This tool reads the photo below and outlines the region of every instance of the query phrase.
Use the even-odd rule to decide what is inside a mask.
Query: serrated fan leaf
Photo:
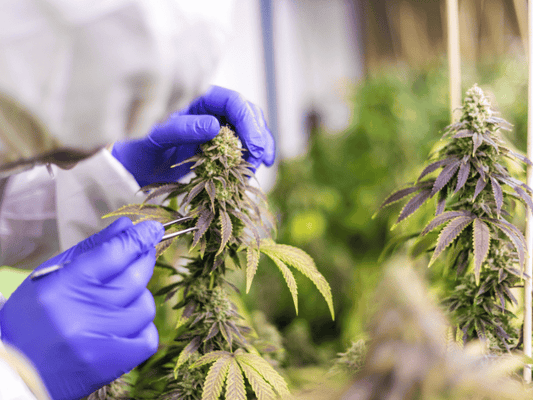
[[[334,310],[331,289],[327,281],[318,270],[312,258],[304,251],[298,248],[289,245],[277,244],[270,240],[265,240],[261,242],[260,251],[271,257],[272,255],[278,258],[286,264],[296,269],[302,273],[312,281],[318,289],[326,301],[333,319],[334,319]]]
[[[182,351],[179,356],[175,366],[174,371],[175,371],[189,359],[198,349],[201,343],[201,337],[197,336],[196,335]]]
[[[450,157],[445,159],[436,161],[428,165],[422,172],[419,176],[417,180],[418,183],[422,178],[441,167],[449,164],[455,161],[457,161],[457,157]]]
[[[431,188],[423,190],[412,198],[409,201],[403,208],[395,224],[395,225],[399,223],[408,217],[412,214],[431,197]]]
[[[227,357],[231,357],[231,353],[227,351],[222,351],[218,350],[220,351],[213,351],[206,354],[201,357],[191,365],[190,364],[189,369],[192,369],[200,367],[211,363],[224,357],[227,358]]]
[[[223,386],[231,363],[233,358],[230,354],[229,356],[219,358],[211,367],[208,372],[204,385],[203,384],[202,400],[218,400],[222,391]]]
[[[220,254],[230,239],[232,235],[232,223],[230,217],[226,211],[220,209],[220,217],[219,219],[221,227],[221,241],[219,249],[216,254],[216,255]]]
[[[261,239],[257,229],[255,225],[251,219],[243,212],[235,210],[231,208],[228,211],[243,223],[250,231],[254,237],[256,242],[257,248],[258,246],[259,248]]]
[[[533,162],[526,157],[513,151],[509,150],[508,149],[508,153],[518,159],[527,164],[531,166],[533,166]]]
[[[436,212],[435,215],[437,216],[443,213],[446,205],[446,193],[442,191],[438,193],[440,194],[439,195],[436,208]]]
[[[177,237],[162,241],[155,246],[156,252],[156,258],[157,258],[163,254],[171,245],[177,238]]]
[[[209,340],[215,336],[220,332],[217,322],[214,322],[209,330],[207,335],[204,339],[204,342]]]
[[[254,369],[279,393],[282,398],[290,397],[290,393],[287,384],[283,378],[268,362],[258,355],[250,353],[242,353],[235,356],[240,365],[246,364]]]
[[[274,262],[278,268],[281,272],[286,282],[292,296],[293,300],[295,306],[296,314],[298,314],[298,307],[297,286],[296,281],[292,273],[288,267],[281,260],[275,256],[271,254],[267,254]]]
[[[218,324],[219,330],[222,335],[228,344],[231,350],[232,347],[233,341],[233,336],[230,330],[226,324],[226,323],[222,321],[218,321]]]
[[[483,138],[479,133],[475,132],[474,133],[472,137],[473,146],[473,150],[472,155],[475,156],[475,154],[480,145],[483,143]]]
[[[465,129],[464,130],[458,131],[452,138],[456,139],[468,137],[472,137],[473,136],[473,132],[469,130]]]
[[[252,247],[248,247],[246,255],[247,262],[246,271],[246,293],[250,292],[249,291],[259,263],[260,253],[258,249]]]
[[[172,182],[174,183],[165,184],[158,187],[150,191],[150,192],[144,200],[143,203],[144,204],[153,199],[162,195],[170,193],[185,186],[181,183],[177,182]]]
[[[215,208],[216,189],[215,185],[213,181],[214,180],[208,180],[206,183],[205,188],[206,192],[207,192],[210,199],[212,210],[213,212]]]
[[[499,147],[497,143],[493,140],[492,139],[489,134],[484,134],[482,135],[484,141],[495,149],[496,149],[497,152],[499,152]]]
[[[487,256],[489,251],[490,245],[490,230],[487,224],[480,219],[476,218],[473,225],[473,234],[474,256],[474,270],[476,281],[479,282],[480,273],[482,264]]]
[[[469,216],[474,217],[474,215],[467,211],[448,211],[438,216],[428,223],[428,224],[421,233],[421,237],[425,235],[439,226],[457,217],[464,216]]]
[[[275,400],[276,396],[269,383],[265,381],[261,375],[255,369],[251,367],[247,364],[243,362],[239,364],[252,388],[258,400]]]
[[[503,203],[503,194],[502,189],[498,181],[491,176],[490,177],[491,185],[497,208],[497,213],[499,216]]]
[[[473,221],[474,217],[468,216],[462,216],[451,220],[441,232],[439,236],[436,248],[433,254],[429,265],[431,265],[440,254],[445,250],[447,246],[451,244],[460,233]]]
[[[487,219],[490,221],[494,221],[501,224],[505,226],[509,229],[518,237],[519,237],[524,246],[525,249],[527,246],[525,238],[520,230],[514,225],[510,223],[503,218],[499,218],[498,220],[491,219]]]
[[[533,213],[533,202],[530,196],[521,188],[517,186],[513,187],[513,188],[515,191],[525,203],[529,208]]]
[[[439,175],[436,179],[431,192],[431,196],[435,195],[439,191],[450,181],[457,171],[461,162],[460,160],[456,160],[451,163],[445,166]]]
[[[211,210],[204,208],[200,214],[197,221],[196,226],[198,229],[194,232],[193,241],[191,248],[194,248],[198,243],[201,238],[209,228],[215,216]]]
[[[466,163],[462,163],[459,170],[457,177],[457,183],[456,187],[454,191],[454,195],[456,193],[463,187],[467,180],[469,175],[470,169],[470,163],[468,160]]]
[[[473,200],[474,201],[479,194],[485,187],[487,183],[484,179],[483,177],[480,177],[477,182],[476,184]]]
[[[202,190],[204,190],[206,183],[206,181],[201,181],[191,188],[186,197],[185,197],[180,205],[182,207],[184,207],[188,205]]]
[[[185,325],[189,318],[184,318],[183,315],[183,309],[180,309],[178,312],[176,325],[174,329],[176,330],[182,326]]]
[[[141,217],[145,219],[150,219],[161,222],[166,222],[170,220],[176,219],[182,216],[177,212],[172,210],[168,210],[163,207],[158,205],[144,204],[145,205],[137,204],[130,204],[122,207],[114,211],[103,216],[102,218],[105,218],[117,216],[134,216]]]
[[[246,400],[246,393],[244,379],[243,374],[236,360],[232,357],[227,375],[226,392],[225,400]]]
[[[405,188],[397,191],[393,193],[388,197],[385,200],[379,208],[378,211],[398,201],[399,201],[407,196],[420,190],[420,187],[416,186],[412,186],[412,187]]]

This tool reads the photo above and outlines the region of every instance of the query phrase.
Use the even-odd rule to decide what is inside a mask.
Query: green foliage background
[[[365,327],[374,309],[374,289],[381,278],[383,262],[393,249],[388,243],[422,229],[434,211],[434,200],[429,202],[412,216],[409,223],[390,231],[401,206],[392,207],[379,213],[374,220],[372,216],[387,195],[407,182],[414,181],[423,168],[427,157],[441,137],[441,130],[450,123],[446,63],[423,70],[413,70],[406,67],[396,66],[376,72],[359,83],[353,90],[353,121],[349,129],[339,134],[331,134],[321,127],[311,131],[308,154],[300,158],[280,162],[276,185],[269,196],[279,220],[278,241],[300,247],[310,254],[332,287],[337,317],[332,323],[326,306],[304,279],[298,279],[300,295],[307,300],[302,302],[299,317],[294,316],[289,292],[278,283],[274,265],[261,269],[260,282],[246,299],[248,307],[262,309],[270,321],[275,321],[286,337],[287,362],[296,365],[319,363],[329,358],[333,352],[345,351],[354,340],[365,337]],[[463,65],[463,89],[477,83],[491,98],[492,104],[514,127],[506,139],[520,151],[525,152],[527,117],[527,81],[526,60],[510,58],[488,63],[477,62],[477,69]],[[435,293],[441,292],[452,277],[443,277],[441,268],[435,264],[428,273]],[[524,210],[519,207],[516,225],[523,230]],[[420,263],[420,268],[426,270],[428,260]]]

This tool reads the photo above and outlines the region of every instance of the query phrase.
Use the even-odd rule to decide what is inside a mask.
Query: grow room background
[[[350,372],[339,377],[334,372],[346,364],[355,372],[364,361],[364,346],[350,358],[342,355],[360,341],[372,339],[369,324],[376,311],[375,303],[376,289],[384,277],[384,269],[395,256],[390,244],[396,238],[410,232],[409,224],[390,231],[400,208],[386,209],[372,220],[374,213],[385,198],[404,183],[415,179],[441,135],[441,130],[451,122],[449,99],[448,36],[446,1],[384,0],[249,0],[221,1],[197,0],[190,7],[206,7],[225,18],[231,37],[223,59],[212,83],[238,91],[264,110],[277,143],[278,154],[275,166],[258,170],[258,181],[268,195],[279,222],[278,242],[300,246],[315,259],[316,265],[331,285],[337,318],[332,322],[326,305],[310,282],[297,275],[301,310],[296,317],[289,292],[272,265],[259,269],[255,287],[243,299],[253,318],[270,322],[279,333],[283,348],[279,360],[295,393],[313,393],[319,398],[345,390],[353,378]],[[506,132],[506,140],[522,153],[526,153],[528,78],[527,51],[527,0],[458,0],[462,94],[475,83],[484,90],[501,116],[513,124],[512,132]],[[411,262],[421,275],[429,297],[437,304],[446,282],[439,271],[430,270],[419,260]],[[3,265],[0,269],[0,292],[8,297],[28,274]],[[423,224],[433,211],[427,208],[412,215],[410,225]],[[525,210],[517,206],[514,221],[520,229],[525,230]],[[316,383],[323,378],[328,384],[317,390]],[[517,170],[520,179],[525,181],[525,170]],[[515,288],[516,296],[522,297],[522,291]],[[522,309],[518,307],[515,313],[521,318]]]

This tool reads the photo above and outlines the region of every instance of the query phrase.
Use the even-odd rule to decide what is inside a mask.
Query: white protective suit
[[[0,164],[67,147],[79,149],[96,154],[67,171],[54,166],[38,166],[0,180],[0,264],[30,269],[102,229],[111,222],[100,217],[125,204],[142,201],[136,181],[103,146],[120,139],[145,136],[153,124],[166,118],[171,112],[184,106],[207,88],[208,80],[219,58],[230,27],[227,17],[233,0],[0,0]],[[31,364],[18,352],[0,342],[0,400],[48,399],[45,388]],[[4,301],[0,293],[0,309]]]

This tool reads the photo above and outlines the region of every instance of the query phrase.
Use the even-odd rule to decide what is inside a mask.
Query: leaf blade
[[[409,201],[403,208],[393,228],[399,223],[408,217],[412,214],[430,198],[432,193],[430,189],[423,190],[412,198]]]
[[[458,159],[455,157],[450,157],[445,159],[436,161],[430,164],[426,167],[424,169],[417,179],[418,183],[422,178],[441,167],[445,166]]]
[[[217,350],[206,354],[199,358],[199,359],[189,366],[190,369],[192,369],[206,365],[211,363],[221,358],[222,357],[226,357],[231,355],[232,354],[226,351]]]
[[[231,358],[231,362],[230,362],[227,376],[226,389],[226,400],[246,400],[246,393],[244,379],[243,374],[237,362],[234,358]]]
[[[216,215],[210,210],[204,208],[200,213],[195,227],[199,228],[194,232],[193,241],[191,248],[194,248],[198,243],[210,226]]]
[[[207,375],[203,388],[202,396],[202,400],[218,400],[222,391],[222,390],[232,358],[229,354],[228,356],[219,358],[210,368]]]
[[[260,256],[260,253],[258,249],[251,246],[247,248],[246,260],[247,258],[246,273],[246,293],[248,293],[251,287],[252,282],[254,277],[257,270],[258,265]]]
[[[174,372],[176,372],[178,368],[186,362],[198,349],[201,343],[201,337],[199,336],[195,336],[189,343],[181,352],[176,363],[174,370]]]
[[[441,232],[438,239],[436,248],[433,254],[429,264],[431,266],[437,257],[445,250],[447,246],[451,244],[460,233],[473,221],[474,217],[466,216],[458,217],[450,221],[446,226]]]
[[[456,187],[454,191],[454,194],[458,192],[465,184],[467,181],[470,171],[470,162],[468,161],[466,162],[461,164],[457,177],[457,182]]]
[[[501,187],[499,183],[494,177],[490,176],[490,179],[494,198],[496,203],[497,209],[497,215],[500,215],[501,210],[503,203],[503,192]]]
[[[282,274],[286,282],[289,289],[295,306],[296,314],[298,314],[298,307],[297,286],[296,281],[293,274],[290,270],[285,264],[285,263],[275,256],[270,254],[267,254],[274,262]]]
[[[259,400],[272,400],[276,398],[276,396],[269,383],[253,368],[244,362],[239,364],[258,399]]]
[[[448,211],[438,216],[428,223],[421,233],[421,237],[425,235],[439,226],[457,217],[464,216],[468,216],[472,214],[467,211]]]
[[[475,218],[473,226],[474,261],[474,272],[477,284],[479,284],[480,274],[482,265],[488,254],[490,247],[490,230],[487,224],[483,222],[480,218]]]
[[[476,185],[474,194],[473,198],[473,202],[485,187],[487,183],[483,177],[480,177],[477,182]]]
[[[435,181],[431,192],[431,196],[435,195],[439,191],[446,186],[446,184],[450,181],[457,171],[461,162],[460,160],[457,160],[445,166]]]
[[[317,269],[313,259],[304,251],[295,247],[287,245],[277,244],[272,241],[265,240],[261,242],[260,251],[269,256],[273,255],[288,265],[298,270],[313,282],[326,301],[333,319],[334,319],[334,310],[331,289],[328,283],[321,273]]]
[[[255,370],[280,394],[282,398],[290,397],[290,392],[287,384],[281,375],[266,361],[261,357],[252,353],[242,353],[240,354],[236,354],[236,359],[240,364],[245,363]]]
[[[216,254],[219,255],[223,250],[230,239],[232,235],[233,226],[232,225],[231,219],[226,211],[220,210],[219,220],[221,227],[221,241],[220,246]]]

